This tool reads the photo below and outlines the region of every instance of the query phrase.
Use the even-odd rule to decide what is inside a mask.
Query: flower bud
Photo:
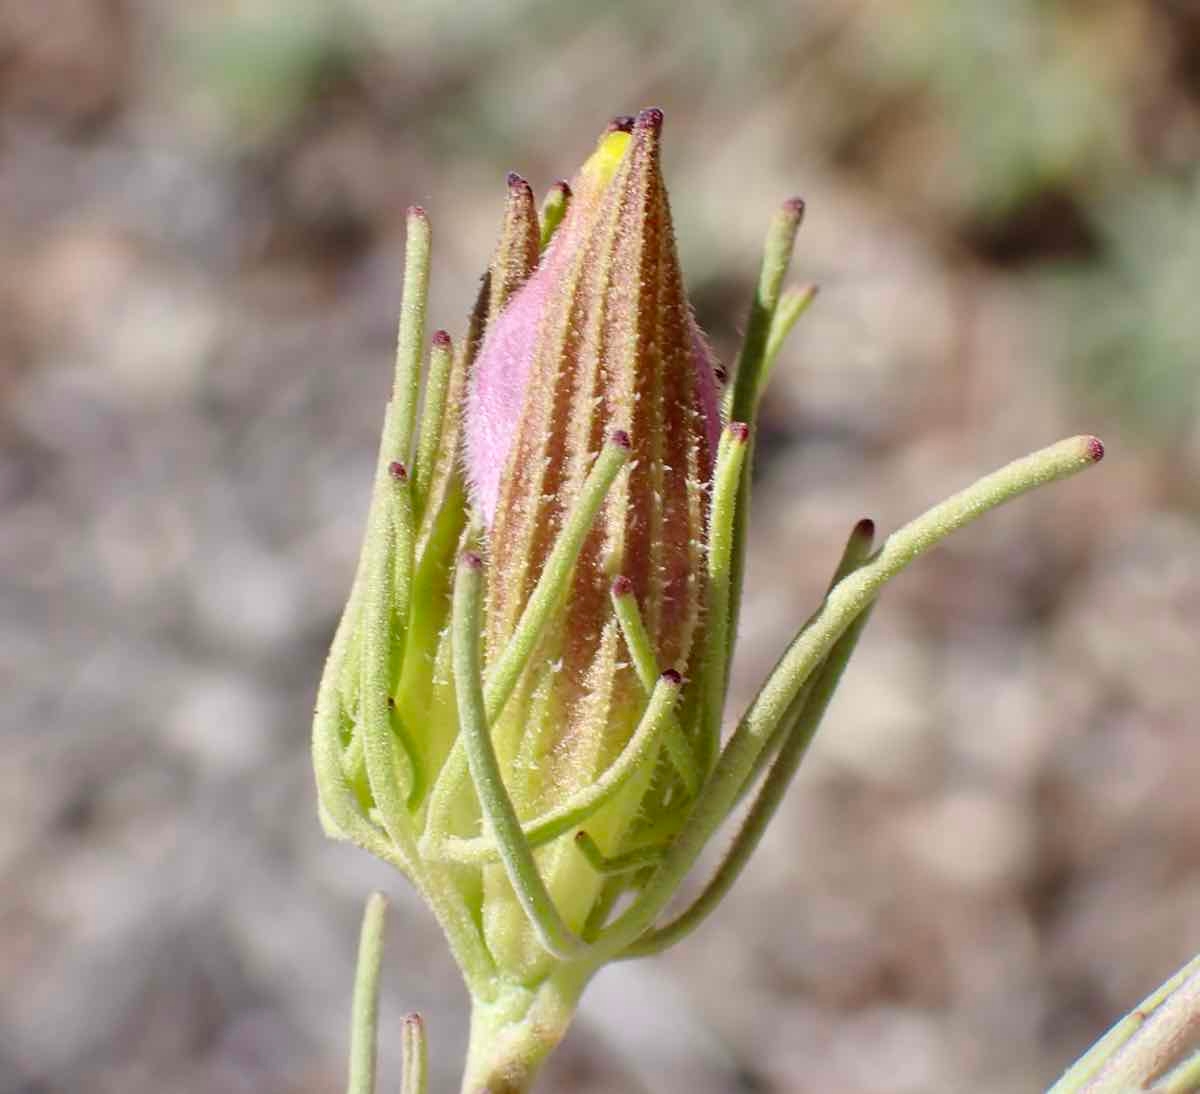
[[[476,508],[490,528],[486,652],[494,660],[509,640],[605,439],[620,430],[632,440],[630,467],[614,483],[584,545],[565,597],[543,629],[540,645],[496,730],[498,749],[511,766],[510,791],[519,804],[540,811],[598,776],[631,736],[646,698],[624,649],[610,598],[611,579],[620,573],[631,583],[660,666],[686,671],[701,620],[708,489],[719,426],[714,368],[685,296],[660,160],[662,114],[648,109],[633,122],[617,120],[572,184],[573,201],[540,266],[491,326],[476,360],[467,417],[468,476]],[[612,804],[606,841],[604,817],[590,824],[601,844],[620,838],[650,780],[648,773]],[[562,895],[586,912],[588,884]]]

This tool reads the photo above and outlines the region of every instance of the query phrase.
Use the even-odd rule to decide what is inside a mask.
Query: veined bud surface
[[[628,437],[632,458],[608,493],[575,567],[567,596],[543,629],[539,645],[494,732],[515,803],[532,810],[544,809],[598,776],[631,736],[646,699],[623,643],[610,592],[614,576],[630,582],[660,667],[686,672],[702,622],[705,526],[719,419],[713,363],[686,300],[660,161],[662,112],[650,110],[613,124],[571,185],[574,200],[538,268],[490,327],[475,364],[467,415],[468,476],[477,513],[487,524],[488,583],[485,661],[495,660],[508,641],[606,438]],[[639,808],[653,772],[648,769],[589,826],[601,845],[614,846]],[[595,884],[583,867],[574,889],[554,884],[552,865],[550,885],[564,901],[568,921],[586,912]],[[567,846],[562,867],[580,862]]]

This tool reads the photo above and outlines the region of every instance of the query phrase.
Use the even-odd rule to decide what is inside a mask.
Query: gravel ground
[[[776,201],[797,190],[809,200],[796,271],[824,287],[781,366],[766,412],[735,702],[742,705],[818,597],[847,528],[866,514],[888,530],[981,472],[1068,433],[1098,431],[1110,444],[1103,468],[994,514],[918,565],[885,596],[816,746],[753,866],[711,923],[664,958],[606,970],[545,1081],[546,1091],[1013,1092],[1039,1090],[1114,1018],[1200,948],[1200,532],[1195,371],[1151,376],[1180,418],[1131,418],[1144,403],[1077,382],[1075,336],[1114,314],[1115,250],[1097,227],[1117,194],[1157,184],[1200,157],[1200,33],[1186,3],[1061,4],[1098,96],[1136,90],[1130,111],[1093,130],[1082,100],[1055,141],[1066,167],[1000,199],[994,161],[971,156],[940,69],[918,69],[933,33],[906,33],[896,4],[765,4],[757,21],[716,0],[697,8],[461,4],[457,19],[431,3],[348,2],[323,9],[279,0],[188,6],[148,0],[0,0],[0,681],[0,1094],[331,1091],[341,1083],[352,960],[361,900],[379,886],[395,900],[385,985],[385,1066],[394,1077],[400,1014],[420,1008],[431,1030],[436,1089],[452,1090],[464,1043],[465,997],[430,916],[386,867],[320,837],[306,747],[314,687],[358,548],[391,357],[407,202],[426,204],[436,231],[432,321],[459,331],[502,204],[504,169],[520,167],[540,189],[573,169],[609,115],[657,101],[667,110],[668,179],[699,316],[728,360],[742,319],[760,235]],[[1152,330],[1195,366],[1192,297]],[[1137,268],[1164,279],[1186,257],[1184,236]],[[1052,74],[1031,68],[1033,107]]]

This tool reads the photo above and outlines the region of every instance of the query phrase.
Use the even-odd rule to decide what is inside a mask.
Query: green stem
[[[312,755],[322,823],[329,835],[349,841],[392,864],[407,874],[412,872],[413,864],[394,847],[386,835],[364,812],[345,773],[340,729],[341,709],[337,688],[340,661],[344,657],[343,638],[348,644],[349,638],[340,628],[319,687],[313,728]]]
[[[669,923],[644,935],[621,954],[624,959],[661,952],[695,930],[711,913],[735,883],[759,844],[784,797],[828,707],[870,615],[870,604],[853,622],[837,642],[814,676],[811,687],[804,689],[793,702],[803,706],[783,723],[793,722],[758,795],[719,867],[694,902]],[[852,535],[838,572],[848,572],[854,564],[862,561],[870,547],[870,535]]]
[[[705,644],[702,674],[702,722],[699,737],[703,760],[701,769],[707,775],[719,747],[731,643],[730,616],[735,521],[742,474],[750,440],[750,428],[742,422],[734,421],[727,426],[722,437],[715,469],[710,519]]]
[[[757,782],[763,771],[768,767],[799,720],[803,715],[816,681],[810,680],[793,701],[792,708],[784,718],[766,746],[761,750],[751,771],[738,795],[738,804]],[[826,595],[846,576],[866,560],[873,545],[875,530],[874,522],[865,518],[857,523],[848,538],[834,574],[826,591]]]
[[[636,673],[647,696],[652,693],[659,679],[660,671],[652,642],[646,629],[634,592],[632,583],[627,577],[617,577],[611,587],[611,598],[616,616]],[[699,789],[700,773],[692,748],[673,709],[668,713],[664,730],[664,743],[670,760],[683,783],[689,797],[693,797]]]
[[[567,966],[559,969],[547,980],[536,986],[509,985],[489,1003],[473,999],[469,1044],[461,1094],[525,1094],[531,1089],[541,1064],[566,1033],[589,973],[581,966]]]
[[[400,479],[390,470],[394,463],[379,467],[368,527],[365,593],[362,622],[362,678],[360,705],[364,752],[370,791],[391,840],[411,862],[416,860],[415,834],[406,803],[416,788],[418,768],[412,743],[403,740],[409,772],[407,795],[402,787],[396,745],[399,736],[393,730],[390,706],[392,649],[399,552],[395,514],[395,492],[409,490],[407,477]],[[395,416],[390,407],[384,437],[390,435]]]
[[[401,307],[397,339],[397,353],[392,401],[396,409],[396,427],[394,446],[388,454],[389,460],[398,460],[406,465],[411,462],[413,437],[419,393],[421,351],[424,340],[430,261],[431,236],[429,220],[424,210],[414,205],[407,212],[405,264]]]
[[[408,809],[413,790],[419,788],[420,769],[415,750],[398,719],[393,720],[389,699],[392,676],[392,641],[397,560],[394,490],[410,488],[407,478],[400,479],[381,461],[368,527],[362,620],[362,680],[360,700],[364,755],[371,792],[390,845],[389,862],[398,857],[436,914],[472,992],[486,993],[494,967],[479,930],[452,876],[437,864],[422,861],[418,852],[414,820]],[[409,770],[409,794],[405,793],[400,779],[398,744],[406,750]],[[385,439],[393,435],[394,419],[390,407],[384,431]],[[353,793],[341,772],[339,756],[339,776],[348,793]],[[338,780],[330,778],[336,791]]]
[[[640,847],[612,856],[605,855],[593,838],[584,830],[580,830],[575,837],[575,844],[596,872],[605,876],[611,876],[635,871],[650,866],[657,865],[665,852],[665,846]]]
[[[759,377],[757,399],[761,399],[768,385],[780,351],[792,329],[818,295],[818,287],[811,284],[782,293],[770,326]]]
[[[398,461],[393,461],[388,468],[391,489],[388,500],[391,519],[391,586],[389,613],[385,617],[390,639],[387,667],[388,671],[387,684],[389,696],[400,677],[408,638],[414,574],[415,526],[413,492],[413,483],[406,467]],[[392,725],[403,747],[410,768],[409,807],[414,809],[423,795],[422,768],[419,751],[397,712],[393,710]]]
[[[545,950],[561,960],[568,961],[584,957],[588,947],[564,922],[540,874],[532,850],[524,836],[514,806],[504,786],[486,716],[480,668],[480,608],[482,585],[482,559],[470,552],[460,557],[455,582],[452,613],[452,644],[455,688],[461,731],[471,775],[485,820],[494,836],[507,875],[517,898]]]
[[[367,900],[362,923],[353,995],[347,1094],[375,1094],[380,972],[388,901],[382,893],[374,892]]]
[[[758,399],[762,388],[761,375],[767,356],[772,326],[804,212],[804,202],[794,198],[783,204],[773,218],[767,233],[756,291],[751,307],[732,385],[727,393],[726,420],[754,422]]]
[[[772,220],[766,236],[756,293],[751,308],[733,382],[726,394],[724,420],[745,422],[753,427],[757,419],[758,402],[764,385],[763,377],[772,353],[777,354],[781,338],[771,350],[771,334],[804,211],[804,203],[797,197],[783,203]],[[743,464],[734,520],[728,617],[728,634],[736,635],[738,631],[745,568],[746,540],[750,517],[751,483],[754,453],[752,446]],[[732,643],[726,653],[727,660],[732,660]]]
[[[488,722],[494,722],[498,718],[531,654],[545,624],[561,602],[576,561],[609,489],[630,458],[631,446],[627,435],[618,431],[610,437],[596,459],[584,483],[576,505],[570,514],[546,562],[541,575],[503,652],[489,670],[485,691]]]
[[[415,494],[419,514],[423,515],[429,500],[429,494],[443,432],[443,423],[446,399],[453,362],[453,349],[450,337],[445,331],[439,330],[433,336],[429,358],[429,364],[415,470]]]

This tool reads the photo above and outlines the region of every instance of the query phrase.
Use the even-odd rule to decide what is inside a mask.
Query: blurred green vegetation
[[[181,69],[193,90],[205,95],[221,115],[225,127],[252,141],[280,132],[314,102],[319,101],[325,89],[340,76],[351,74],[362,57],[362,45],[351,24],[339,17],[334,8],[299,0],[294,5],[269,7],[261,10],[239,9],[223,18],[185,26],[176,43]]]
[[[1103,242],[1104,260],[1063,273],[1061,318],[1067,333],[1067,365],[1074,380],[1151,443],[1173,444],[1200,424],[1200,314],[1196,299],[1200,283],[1200,175],[1178,180],[1155,179],[1115,198],[1097,210],[1094,218]]]
[[[1051,0],[1000,0],[994,3],[964,3],[959,0],[917,0],[909,5],[895,5],[887,18],[868,21],[874,32],[869,39],[884,92],[892,96],[917,95],[928,99],[928,109],[943,123],[951,146],[950,165],[963,206],[986,217],[1001,218],[1048,189],[1085,185],[1087,173],[1119,170],[1126,151],[1129,102],[1120,96],[1119,73],[1123,57],[1105,48],[1103,15],[1071,5]]]

